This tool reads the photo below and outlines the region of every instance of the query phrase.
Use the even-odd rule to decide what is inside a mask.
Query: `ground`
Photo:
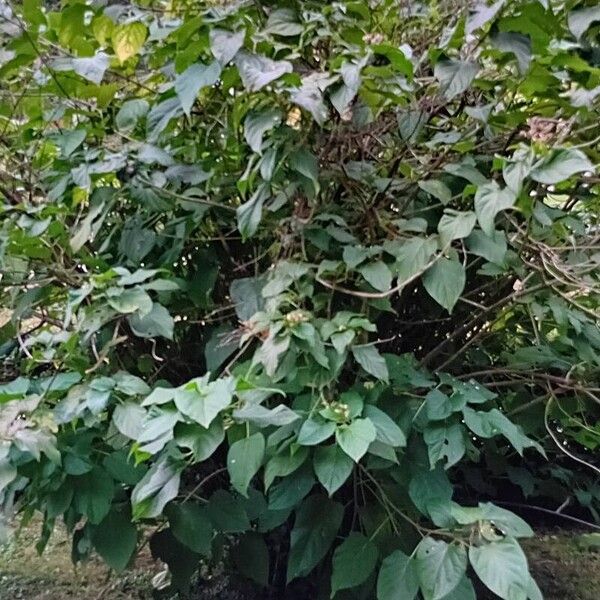
[[[161,566],[154,563],[147,553],[143,553],[133,568],[119,577],[111,576],[107,567],[96,559],[74,568],[71,562],[71,543],[65,531],[58,530],[51,538],[45,551],[40,557],[35,549],[40,523],[36,522],[23,530],[5,546],[0,549],[0,600],[145,600],[151,598],[151,578],[161,570]]]
[[[532,573],[544,594],[545,600],[598,600],[600,596],[600,534],[583,534],[579,532],[556,531],[537,535],[534,539],[528,540],[523,545],[528,557]]]
[[[143,552],[132,569],[118,577],[110,575],[107,568],[98,560],[93,560],[74,569],[70,561],[70,542],[63,532],[55,533],[41,558],[37,554],[34,547],[40,525],[35,523],[22,531],[20,536],[0,551],[0,600],[147,600],[151,598],[152,578],[162,570],[162,565],[153,561],[147,552]],[[584,535],[580,532],[569,532],[562,530],[547,530],[524,543],[533,573],[544,593],[545,600],[597,600],[600,596],[600,534]],[[212,589],[221,600],[244,599],[238,592]],[[198,597],[214,597],[211,592]]]

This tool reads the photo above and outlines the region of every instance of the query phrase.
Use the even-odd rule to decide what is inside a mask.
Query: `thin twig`
[[[574,522],[593,529],[600,531],[600,526],[598,525],[578,518],[558,511],[549,509],[535,505],[508,501],[494,500],[494,504],[514,507],[519,508],[528,509],[541,512]]]
[[[379,299],[386,298],[396,293],[399,293],[408,285],[416,280],[422,275],[443,256],[443,250],[431,260],[419,271],[389,290],[382,292],[366,292],[358,290],[354,290],[340,286],[332,282],[325,280],[318,276],[314,277],[317,281],[329,289],[349,295],[366,299]]]
[[[548,400],[544,414],[544,422],[545,428],[559,450],[573,460],[591,469],[599,475],[600,475],[600,468],[580,458],[568,450],[560,441],[552,430],[549,423],[549,415],[552,403],[555,397],[551,389],[549,389],[550,398]]]

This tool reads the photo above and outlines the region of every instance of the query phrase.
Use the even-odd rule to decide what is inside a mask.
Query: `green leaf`
[[[442,598],[442,600],[477,600],[475,590],[469,578],[465,575],[454,589],[454,590]]]
[[[298,434],[297,444],[309,446],[319,444],[334,434],[336,427],[335,423],[332,421],[326,420],[319,417],[314,417],[306,420],[302,425]]]
[[[447,209],[438,224],[438,230],[442,247],[448,246],[452,240],[464,238],[468,236],[472,231],[476,222],[476,214],[470,211],[466,212],[461,212],[450,209]]]
[[[479,521],[489,521],[505,535],[513,537],[532,537],[534,533],[530,526],[522,519],[510,511],[497,506],[490,502],[485,503],[479,503],[478,507],[462,507],[458,505],[453,505],[451,512],[456,521],[463,525],[473,524]]]
[[[302,24],[298,22],[296,13],[292,9],[284,8],[280,8],[272,11],[269,15],[266,25],[265,32],[275,35],[283,36],[287,37],[292,36],[296,36],[303,32],[304,28]]]
[[[519,147],[514,153],[510,160],[505,161],[502,168],[502,174],[508,188],[512,190],[515,194],[519,194],[522,188],[525,178],[528,177],[531,171],[535,157],[532,149],[525,147]]]
[[[19,377],[6,383],[0,384],[0,403],[3,403],[13,399],[22,398],[28,391],[31,383],[31,379],[24,377]]]
[[[58,27],[58,38],[61,44],[67,47],[71,47],[73,43],[75,43],[77,37],[81,35],[84,23],[85,7],[82,5],[71,5],[62,9],[60,16],[60,24]]]
[[[480,546],[470,546],[469,551],[469,559],[476,574],[487,587],[498,596],[504,600],[526,599],[530,578],[526,557],[517,541],[509,537],[497,542],[485,543]]]
[[[342,450],[357,463],[367,451],[370,444],[375,440],[377,433],[375,427],[371,421],[366,418],[355,419],[348,425],[339,425],[336,431],[336,440]]]
[[[400,244],[392,243],[386,243],[384,246],[385,250],[396,257],[398,262],[396,266],[398,277],[398,283],[404,282],[421,273],[426,266],[437,249],[438,245],[438,240],[433,236],[424,238],[422,237],[412,237],[407,241]]]
[[[491,39],[493,45],[501,51],[507,53],[512,53],[517,60],[520,74],[527,73],[532,58],[531,41],[527,35],[513,32],[497,32]]]
[[[147,35],[147,30],[145,25],[140,22],[132,22],[119,25],[113,30],[112,37],[112,45],[116,55],[121,63],[136,55],[142,47]]]
[[[181,504],[171,503],[166,507],[165,513],[169,520],[170,529],[177,540],[195,552],[209,558],[211,557],[213,532],[212,525],[206,508],[190,501]]]
[[[125,371],[118,371],[113,377],[115,384],[115,389],[129,396],[145,395],[150,393],[150,387],[139,377],[132,375]]]
[[[72,155],[75,150],[83,143],[87,136],[87,131],[84,129],[72,129],[74,130],[65,131],[53,137],[53,140],[60,149],[64,157],[68,157]]]
[[[416,551],[416,566],[422,592],[425,600],[441,600],[455,589],[465,575],[467,564],[467,553],[463,546],[455,543],[449,544],[440,540],[435,540],[430,537],[426,537],[419,544]]]
[[[376,440],[393,447],[402,447],[406,446],[406,438],[404,433],[396,423],[385,412],[373,405],[367,404],[364,409],[363,416],[368,418],[373,424],[376,430]]]
[[[329,115],[329,111],[323,99],[323,94],[321,86],[327,85],[328,79],[320,73],[313,73],[303,78],[301,86],[291,92],[291,98],[292,102],[310,112],[314,119],[319,125],[323,125]]]
[[[479,66],[476,63],[451,59],[439,61],[434,68],[434,76],[439,80],[442,91],[446,99],[450,100],[468,89],[479,70]]]
[[[465,28],[465,32],[470,35],[472,34],[478,29],[493,21],[495,16],[504,5],[504,0],[498,0],[498,1],[489,6],[485,3],[480,3],[476,5],[469,15]]]
[[[237,208],[237,216],[238,228],[244,240],[255,234],[261,221],[263,207],[264,203],[268,196],[268,189],[266,185],[261,185],[248,201]]]
[[[124,570],[128,564],[137,546],[137,528],[132,524],[130,515],[124,510],[118,510],[114,506],[107,516],[92,530],[91,538],[95,549],[107,564],[118,573]]]
[[[455,305],[464,289],[466,281],[466,274],[463,265],[457,261],[452,260],[445,258],[440,258],[427,270],[423,276],[423,284],[426,290],[433,299],[451,313]]]
[[[451,501],[453,490],[446,473],[442,467],[438,465],[434,470],[421,470],[416,472],[409,484],[409,494],[410,498],[420,512],[425,515],[430,517],[435,521],[437,517],[445,521],[447,520],[444,514],[439,514],[441,508],[443,513],[444,507],[447,507],[449,512],[451,505]],[[439,526],[446,526],[446,522],[445,524]]]
[[[331,588],[331,597],[333,598],[337,591],[358,586],[365,582],[374,570],[378,559],[378,550],[374,543],[362,534],[357,532],[351,532],[348,536],[336,549],[333,556],[332,565]]]
[[[201,556],[192,551],[175,537],[170,529],[164,529],[155,533],[150,539],[150,547],[152,555],[155,559],[159,559],[168,565],[172,581],[173,587],[187,597],[192,577],[197,569]]]
[[[434,468],[439,461],[447,458],[447,463],[443,466],[447,469],[458,463],[462,458],[466,451],[466,447],[463,432],[463,427],[457,423],[450,425],[446,424],[432,425],[427,427],[424,432],[423,438],[428,447],[428,455],[431,467]]]
[[[260,432],[237,441],[230,446],[227,457],[227,468],[229,472],[232,486],[241,494],[247,497],[247,489],[250,482],[259,470],[263,460],[265,448],[265,442],[264,437]]]
[[[462,407],[455,407],[455,406],[448,396],[436,388],[430,391],[425,397],[425,409],[428,420],[442,420],[446,419],[454,412]]]
[[[350,269],[354,269],[365,260],[378,252],[378,249],[368,248],[358,245],[346,245],[343,250],[343,258],[344,262]]]
[[[178,118],[183,115],[183,108],[178,97],[172,97],[154,105],[148,114],[146,119],[147,141],[152,143],[156,141],[172,119]]]
[[[92,470],[82,475],[73,478],[73,486],[75,490],[73,500],[73,504],[77,511],[86,516],[89,522],[93,524],[98,524],[106,517],[110,510],[112,501],[115,491],[114,482],[107,472],[98,467],[94,467]]]
[[[109,65],[110,61],[109,57],[104,51],[99,51],[94,56],[79,58],[60,58],[53,61],[51,65],[52,69],[56,72],[69,71],[73,71],[85,79],[99,86]]]
[[[393,463],[398,464],[398,459],[397,454],[394,448],[387,444],[381,442],[376,439],[370,444],[368,449],[368,453],[386,460]]]
[[[151,230],[144,227],[142,223],[137,218],[129,221],[122,230],[121,237],[119,244],[119,251],[134,263],[139,263],[152,249],[155,243],[156,237],[155,233]],[[168,154],[157,148],[146,145],[144,145],[138,154],[138,158],[142,160],[143,150],[148,150],[156,156],[156,154],[168,160],[173,160]]]
[[[290,336],[288,335],[277,337],[273,335],[269,335],[257,352],[254,357],[253,362],[262,364],[266,373],[270,378],[274,375],[279,364],[281,355],[287,351],[290,345]]]
[[[479,230],[474,230],[466,240],[466,244],[469,251],[477,256],[481,256],[490,262],[500,265],[504,263],[508,247],[505,234],[501,231],[494,231],[492,237]]]
[[[330,340],[333,346],[338,354],[343,355],[348,347],[356,337],[356,331],[348,329],[344,331],[338,332],[332,334]]]
[[[135,486],[143,477],[147,470],[146,465],[133,465],[133,459],[130,459],[127,452],[123,450],[120,450],[107,455],[103,460],[102,464],[108,473],[117,481],[128,485]]]
[[[308,456],[308,447],[292,445],[281,452],[273,456],[266,464],[264,472],[265,489],[268,489],[276,477],[284,477],[296,471],[304,462]]]
[[[494,180],[478,187],[475,197],[474,204],[477,218],[482,229],[488,236],[492,236],[494,231],[494,220],[496,215],[502,211],[512,207],[516,200],[516,196],[514,192],[507,187],[502,190]]]
[[[464,178],[465,179],[474,185],[479,186],[487,183],[487,180],[476,167],[476,162],[469,156],[463,159],[460,163],[452,163],[444,166],[444,171],[448,172],[456,177]]]
[[[310,180],[314,187],[315,192],[318,193],[320,188],[319,181],[319,170],[318,161],[315,155],[304,148],[293,153],[289,158],[290,166],[293,170],[299,173]]]
[[[301,263],[296,263],[285,261],[280,261],[266,284],[262,289],[262,295],[266,298],[275,296],[285,291],[295,282],[296,282],[310,271],[309,265]]]
[[[106,46],[110,40],[115,24],[111,18],[104,14],[97,14],[92,20],[91,27],[94,36],[101,46]]]
[[[362,266],[358,270],[367,282],[375,289],[381,291],[386,291],[390,288],[392,280],[392,273],[386,264],[383,261],[379,260]]]
[[[278,125],[281,121],[281,114],[279,110],[273,109],[266,109],[259,112],[250,112],[246,117],[244,124],[244,136],[251,149],[256,153],[261,154],[264,134]]]
[[[410,51],[404,46],[398,48],[391,44],[373,44],[371,47],[373,51],[376,55],[385,56],[390,62],[392,67],[412,81],[414,70],[413,64],[410,59]]]
[[[287,73],[291,73],[293,69],[292,63],[284,60],[280,61],[274,61],[266,57],[241,51],[235,55],[235,63],[238,69],[243,84],[247,91],[256,92]]]
[[[313,461],[315,473],[319,481],[325,488],[331,497],[343,484],[351,474],[354,467],[354,461],[336,444],[326,446],[319,446],[315,451]]]
[[[252,277],[233,280],[230,284],[229,292],[238,318],[243,321],[248,320],[264,307],[264,300],[261,292],[264,285],[264,280]]]
[[[172,388],[156,387],[143,401],[141,406],[160,406],[168,403],[172,401],[177,393],[179,388]],[[164,407],[167,411],[172,407]]]
[[[227,491],[223,490],[217,490],[210,498],[208,506],[208,514],[215,529],[220,532],[225,533],[237,533],[246,531],[250,529],[250,523],[242,502]]]
[[[296,578],[308,575],[323,558],[329,549],[336,536],[342,521],[344,510],[342,505],[321,495],[313,495],[305,499],[297,511],[293,529],[290,538],[290,550],[287,569],[287,583]]]
[[[219,62],[223,66],[230,62],[235,56],[244,43],[245,31],[241,30],[237,32],[232,32],[213,27],[211,27],[209,33],[210,48],[213,55]]]
[[[564,181],[576,173],[587,171],[594,172],[595,170],[594,166],[585,154],[580,149],[562,149],[554,152],[545,159],[536,164],[531,173],[531,178],[535,181],[545,184],[555,184]]]
[[[71,482],[68,481],[63,484],[55,491],[48,495],[46,499],[46,514],[47,518],[53,519],[65,513],[71,505],[74,492]],[[17,470],[4,460],[0,462],[0,490],[17,476]],[[109,469],[106,471],[111,474]]]
[[[269,582],[269,566],[270,561],[268,548],[263,538],[260,534],[254,532],[250,532],[241,536],[238,543],[231,551],[233,561],[240,574],[254,581],[262,586],[267,586]]]
[[[220,411],[228,407],[231,403],[235,386],[235,380],[231,377],[225,377],[209,383],[207,385],[191,383],[178,389],[174,397],[175,404],[180,411],[207,429]]]
[[[377,582],[377,600],[414,600],[419,588],[419,583],[415,560],[407,556],[398,549],[384,559],[382,563]]]
[[[574,36],[578,39],[580,39],[593,23],[600,21],[600,6],[592,6],[576,9],[569,12],[567,21],[569,29]]]
[[[343,82],[330,96],[331,102],[340,115],[343,115],[358,92],[361,82],[361,78],[360,73],[365,63],[361,61],[357,64],[345,60],[340,69]]]
[[[46,23],[46,19],[41,9],[41,4],[40,0],[23,0],[22,7],[22,12],[23,16],[28,23],[35,26],[43,25]]]
[[[191,450],[195,462],[202,462],[209,458],[213,454],[223,441],[225,436],[223,425],[220,419],[214,419],[211,423],[208,429],[200,425],[184,423],[177,424],[174,433],[175,442],[180,446]]]
[[[4,458],[0,458],[0,493],[13,481],[17,478],[17,468],[14,466]],[[68,506],[64,509],[68,508]]]
[[[136,336],[144,338],[152,338],[160,336],[164,337],[170,340],[173,339],[174,320],[164,306],[155,302],[149,312],[143,316],[136,313],[127,317],[130,327]]]
[[[120,433],[133,440],[137,440],[141,433],[143,419],[145,418],[146,412],[140,405],[133,402],[126,402],[117,406],[114,411],[112,419],[115,426]]]
[[[361,346],[356,346],[352,347],[352,352],[355,359],[364,370],[371,375],[387,383],[389,379],[388,369],[384,360],[375,345],[365,345]]]
[[[221,66],[217,60],[208,65],[197,63],[190,66],[184,72],[177,76],[174,86],[184,112],[188,116],[200,90],[205,87],[213,86],[219,79],[221,72]]]
[[[77,58],[71,59],[73,71],[85,79],[97,85],[101,83],[110,62],[109,56],[105,53],[101,51],[91,57]]]
[[[253,404],[247,403],[242,408],[233,410],[232,416],[235,420],[253,424],[260,428],[266,427],[270,425],[281,426],[287,425],[301,418],[297,413],[283,404],[281,404],[272,409],[268,409],[258,404]]]
[[[148,293],[143,290],[139,287],[135,287],[130,289],[112,288],[107,291],[107,301],[110,306],[120,313],[125,314],[137,312],[142,316],[146,315],[153,309],[153,303]],[[112,289],[114,292],[110,293]]]
[[[446,184],[439,180],[427,180],[423,181],[418,181],[418,187],[444,204],[444,205],[449,203],[452,198],[452,193]]]
[[[152,406],[143,420],[137,440],[140,444],[143,451],[155,453],[159,452],[172,438],[173,432],[173,428],[181,416],[178,411],[171,406],[160,408]]]
[[[542,454],[544,454],[543,448],[536,442],[528,437],[524,434],[521,427],[516,425],[497,409],[493,409],[488,412],[476,411],[466,406],[463,410],[463,416],[466,424],[477,436],[487,439],[501,434],[505,436],[522,457],[525,448],[532,447],[536,449]]]
[[[176,497],[179,490],[180,476],[183,465],[168,456],[159,459],[148,471],[132,491],[131,498],[134,521],[144,518],[154,518],[160,515],[168,502]]]
[[[295,507],[311,490],[315,483],[311,466],[307,463],[295,473],[293,477],[285,477],[278,483],[271,487],[269,494],[269,509],[275,511],[291,509]],[[316,452],[320,451],[317,448]]]

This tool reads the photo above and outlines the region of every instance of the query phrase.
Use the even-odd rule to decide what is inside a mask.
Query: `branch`
[[[439,355],[448,343],[468,331],[473,327],[484,317],[491,312],[513,301],[522,296],[539,290],[544,288],[546,284],[539,284],[527,289],[524,288],[518,291],[513,292],[484,309],[470,321],[466,323],[454,331],[451,336],[445,339],[429,352],[419,363],[421,367],[428,365],[432,359]],[[523,284],[531,275],[531,274],[523,280]]]
[[[404,281],[389,290],[382,292],[367,292],[358,290],[354,290],[340,286],[334,283],[323,279],[317,275],[315,279],[325,287],[334,291],[336,291],[359,298],[370,299],[380,299],[388,297],[396,293],[400,293],[405,287],[416,280],[443,256],[443,251],[442,251],[426,264],[425,267]]]
[[[554,391],[548,386],[550,397],[546,405],[546,408],[544,414],[544,422],[545,428],[559,450],[573,460],[591,469],[599,475],[600,475],[600,468],[578,457],[567,449],[560,441],[550,427],[549,422],[549,417],[550,409],[555,398]]]
[[[512,507],[534,510],[572,521],[587,527],[598,530],[600,531],[600,526],[596,524],[565,514],[558,510],[553,510],[538,506],[529,504],[514,502],[494,500],[494,504],[502,505]]]

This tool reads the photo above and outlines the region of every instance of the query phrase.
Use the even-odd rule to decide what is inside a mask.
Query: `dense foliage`
[[[476,580],[505,600],[541,599],[517,539],[533,533],[525,521],[501,506],[516,499],[550,509],[571,504],[596,519],[600,496],[594,453],[600,441],[599,223],[598,108],[600,101],[600,8],[593,2],[515,0],[475,6],[460,0],[413,2],[402,0],[152,2],[0,0],[0,357],[0,503],[6,515],[43,513],[40,551],[60,518],[72,533],[75,562],[97,551],[114,570],[124,570],[145,538],[170,568],[172,589],[185,592],[195,571],[219,564],[281,598],[285,587],[305,589],[305,597],[450,600],[474,599]]]

